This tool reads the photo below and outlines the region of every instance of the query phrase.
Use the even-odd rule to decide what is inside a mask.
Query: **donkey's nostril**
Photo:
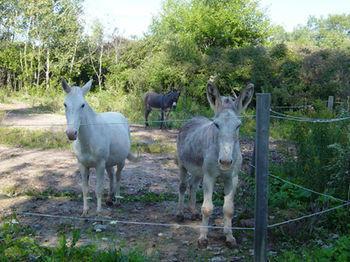
[[[219,164],[223,166],[231,166],[233,162],[232,159],[222,160],[224,159],[219,159]]]
[[[78,132],[75,130],[68,130],[70,129],[66,130],[66,134],[70,141],[71,140],[76,140]]]

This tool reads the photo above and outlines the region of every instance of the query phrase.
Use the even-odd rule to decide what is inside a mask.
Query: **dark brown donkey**
[[[166,94],[160,94],[153,92],[148,92],[146,93],[144,98],[145,112],[145,126],[149,126],[148,121],[148,116],[149,114],[152,110],[152,108],[156,108],[161,110],[161,121],[160,128],[164,128],[164,115],[165,111],[172,109],[170,108],[175,108],[180,95],[180,91],[171,91]]]

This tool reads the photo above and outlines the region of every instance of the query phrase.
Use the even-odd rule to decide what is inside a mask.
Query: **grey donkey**
[[[242,156],[239,141],[239,129],[241,122],[239,116],[241,112],[245,110],[251,101],[254,91],[254,85],[250,83],[245,88],[238,97],[221,96],[214,83],[213,77],[208,81],[207,88],[207,97],[211,107],[215,113],[214,119],[210,120],[204,117],[194,117],[181,128],[177,140],[177,145],[178,163],[180,171],[180,179],[177,218],[179,221],[183,221],[184,197],[188,180],[190,195],[189,208],[192,214],[192,219],[200,216],[195,206],[196,202],[196,192],[199,184],[203,179],[203,194],[204,200],[201,208],[202,218],[202,225],[198,242],[199,247],[206,247],[208,243],[207,235],[209,218],[213,211],[212,196],[216,179],[221,176],[224,183],[224,203],[223,207],[224,221],[224,233],[226,237],[226,243],[230,246],[235,246],[236,242],[231,230],[234,207],[234,197],[238,182],[238,176],[242,162]]]

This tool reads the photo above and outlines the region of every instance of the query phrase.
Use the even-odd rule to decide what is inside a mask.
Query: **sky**
[[[142,37],[147,30],[152,21],[152,17],[156,16],[161,8],[162,0],[85,0],[84,7],[84,16],[86,31],[89,32],[91,25],[95,20],[99,20],[106,29],[106,34],[111,34],[115,28],[118,28],[118,33],[126,37]],[[260,0],[261,7],[265,10],[273,24],[278,24],[283,26],[287,31],[291,31],[299,24],[305,24],[309,16],[326,16],[329,14],[340,14],[345,13],[350,14],[350,0]]]

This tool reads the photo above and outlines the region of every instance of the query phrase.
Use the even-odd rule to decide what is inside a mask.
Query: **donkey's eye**
[[[239,129],[241,125],[238,125],[236,128],[237,131]]]
[[[84,108],[85,106],[85,104],[83,104],[82,103],[81,108]]]
[[[64,105],[65,109],[67,106],[67,104],[65,102]]]
[[[217,129],[218,128],[219,130],[219,125],[217,123],[213,122]]]

